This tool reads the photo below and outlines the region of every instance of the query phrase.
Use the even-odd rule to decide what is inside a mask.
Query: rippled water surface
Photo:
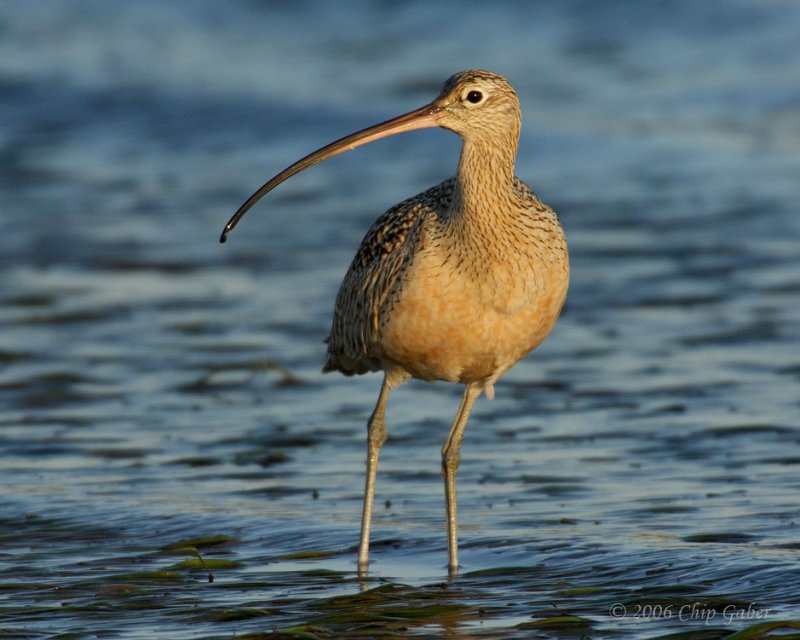
[[[240,637],[659,638],[800,637],[800,39],[800,4],[786,0],[489,3],[469,2],[134,2],[6,0],[0,7],[0,424],[0,635],[16,638],[83,637],[231,638]],[[378,392],[377,374],[352,379],[319,373],[337,286],[368,224],[388,206],[453,174],[459,141],[447,131],[414,132],[346,154],[286,183],[248,216],[224,246],[216,242],[222,226],[241,201],[267,178],[322,143],[427,102],[450,73],[474,66],[506,74],[519,91],[525,120],[516,172],[559,212],[570,244],[573,277],[566,311],[548,341],[498,383],[496,401],[479,400],[468,428],[459,478],[462,573],[448,581],[438,451],[457,407],[460,388],[411,382],[389,398],[389,441],[381,454],[371,571],[359,581],[355,567],[367,419]]]

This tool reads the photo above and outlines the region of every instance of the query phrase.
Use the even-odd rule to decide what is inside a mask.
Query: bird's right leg
[[[368,423],[366,476],[362,516],[361,533],[358,556],[358,567],[360,571],[365,570],[368,564],[369,541],[378,461],[380,450],[387,438],[387,431],[385,421],[385,410],[388,397],[391,388],[387,380],[387,376],[384,377],[377,403]]]

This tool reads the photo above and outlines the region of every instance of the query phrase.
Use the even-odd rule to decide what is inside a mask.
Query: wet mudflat
[[[280,7],[250,2],[110,3],[8,2],[0,9],[0,212],[5,223],[0,245],[0,634],[12,638],[114,638],[352,637],[744,639],[800,636],[800,210],[800,98],[797,6],[789,2],[541,3],[500,8],[456,3],[340,7],[312,2]],[[459,141],[445,131],[409,134],[342,156],[281,187],[220,246],[216,237],[230,214],[261,181],[318,145],[428,101],[448,74],[467,67],[489,67],[510,77],[522,99],[524,125],[517,173],[560,213],[570,245],[573,271],[568,307],[550,339],[499,382],[495,401],[479,400],[465,439],[459,480],[462,573],[448,581],[439,449],[459,401],[460,388],[414,382],[393,394],[388,411],[390,439],[381,455],[370,575],[359,577],[355,566],[367,419],[377,396],[379,377],[346,378],[319,374],[335,291],[364,231],[384,208],[453,174]]]

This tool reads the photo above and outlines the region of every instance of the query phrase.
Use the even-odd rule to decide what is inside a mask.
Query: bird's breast
[[[553,326],[564,303],[568,276],[565,262],[528,256],[506,256],[500,261],[481,264],[469,263],[462,257],[422,250],[406,274],[386,316],[387,320],[380,336],[382,350],[386,357],[399,364],[415,377],[431,380],[437,379],[458,382],[493,381],[541,342]]]

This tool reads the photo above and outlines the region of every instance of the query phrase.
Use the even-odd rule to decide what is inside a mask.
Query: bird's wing
[[[452,198],[454,180],[450,179],[414,197],[395,205],[379,217],[366,234],[345,276],[337,296],[331,332],[328,342],[328,359],[323,371],[339,370],[346,374],[363,373],[380,369],[378,347],[382,325],[385,319],[381,316],[400,285],[402,275],[409,267],[415,255],[426,220],[443,216],[449,208]]]

